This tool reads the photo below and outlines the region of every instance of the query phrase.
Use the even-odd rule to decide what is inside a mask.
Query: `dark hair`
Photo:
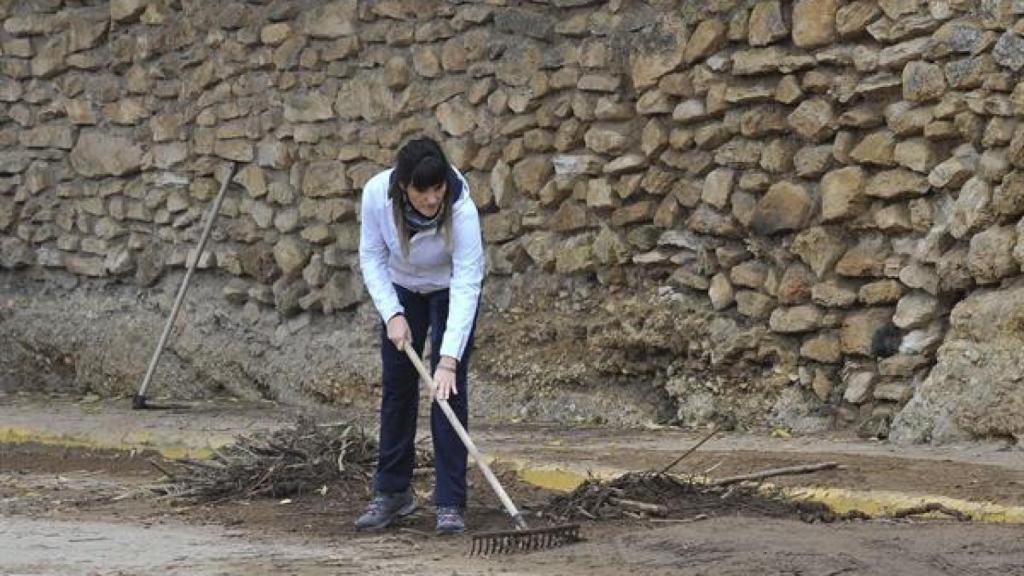
[[[405,203],[408,202],[406,189],[410,184],[418,189],[427,189],[448,181],[450,165],[440,145],[430,137],[421,137],[409,141],[398,151],[395,167],[391,177],[388,194],[392,202],[392,209],[399,241],[403,254],[408,255],[408,235],[404,212]],[[451,245],[451,190],[446,188],[445,197],[442,202],[439,229],[445,236],[446,244]]]
[[[395,178],[404,187],[410,184],[420,189],[430,188],[439,184],[447,179],[449,164],[442,150],[437,142],[427,136],[409,141],[399,151],[396,159]]]

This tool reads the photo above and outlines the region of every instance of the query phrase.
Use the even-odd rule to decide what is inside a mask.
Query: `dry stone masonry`
[[[225,306],[243,306],[253,317],[270,308],[284,317],[339,314],[365,303],[356,259],[360,189],[408,137],[426,132],[439,138],[468,179],[482,218],[490,274],[498,282],[523,275],[592,280],[607,294],[648,282],[666,291],[698,296],[709,314],[758,336],[742,345],[757,354],[715,349],[718,367],[751,357],[784,380],[785,393],[842,425],[894,422],[893,436],[913,441],[1024,433],[1024,392],[1019,384],[1024,324],[1017,321],[1024,242],[1017,242],[1024,223],[1024,3],[1014,0],[478,0],[262,0],[214,2],[195,0],[0,0],[0,265],[5,270],[60,269],[89,278],[117,278],[145,287],[187,262],[227,160],[242,164],[234,179],[245,192],[225,201],[219,230],[198,268],[226,273]],[[676,400],[695,413],[700,394],[677,386]],[[964,371],[984,363],[985,383]]]

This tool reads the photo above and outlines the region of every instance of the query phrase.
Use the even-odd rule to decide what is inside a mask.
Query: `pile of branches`
[[[167,496],[199,502],[218,502],[232,499],[264,497],[281,498],[313,492],[340,489],[346,492],[366,492],[369,488],[378,453],[377,442],[361,428],[347,423],[322,425],[308,419],[300,419],[295,425],[256,435],[237,437],[234,444],[218,449],[209,460],[178,459],[171,470],[161,468],[169,480],[157,490]],[[426,456],[418,455],[418,461],[429,460]]]
[[[800,474],[837,468],[835,461],[822,463],[778,468],[712,480],[685,478],[653,471],[625,474],[609,481],[588,480],[570,494],[556,496],[541,510],[541,514],[563,522],[582,519],[599,520],[628,518],[673,521],[686,521],[730,514],[741,514],[772,517],[796,517],[806,522],[828,522],[871,519],[869,515],[857,510],[836,513],[823,503],[785,498],[776,490],[769,490],[759,483],[766,478],[791,474]],[[886,513],[888,518],[899,519],[925,514],[944,515],[962,521],[971,521],[971,515],[938,503],[927,503]]]
[[[543,510],[543,514],[561,521],[588,519],[592,520],[662,518],[691,519],[740,513],[774,517],[797,516],[808,521],[831,521],[827,507],[813,503],[787,501],[759,491],[756,487],[737,482],[713,483],[692,481],[660,472],[649,471],[622,475],[609,481],[588,480],[571,493],[554,497]]]

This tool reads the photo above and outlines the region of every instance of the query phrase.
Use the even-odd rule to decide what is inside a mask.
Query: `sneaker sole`
[[[455,535],[465,533],[465,527],[460,529],[438,529],[435,531],[437,535],[442,536],[451,535]]]

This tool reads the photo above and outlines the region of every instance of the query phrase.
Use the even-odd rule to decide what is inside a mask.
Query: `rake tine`
[[[471,555],[489,556],[499,554],[509,554],[519,552],[526,552],[569,545],[580,541],[580,526],[576,524],[536,529],[517,530],[482,534],[473,537]]]

